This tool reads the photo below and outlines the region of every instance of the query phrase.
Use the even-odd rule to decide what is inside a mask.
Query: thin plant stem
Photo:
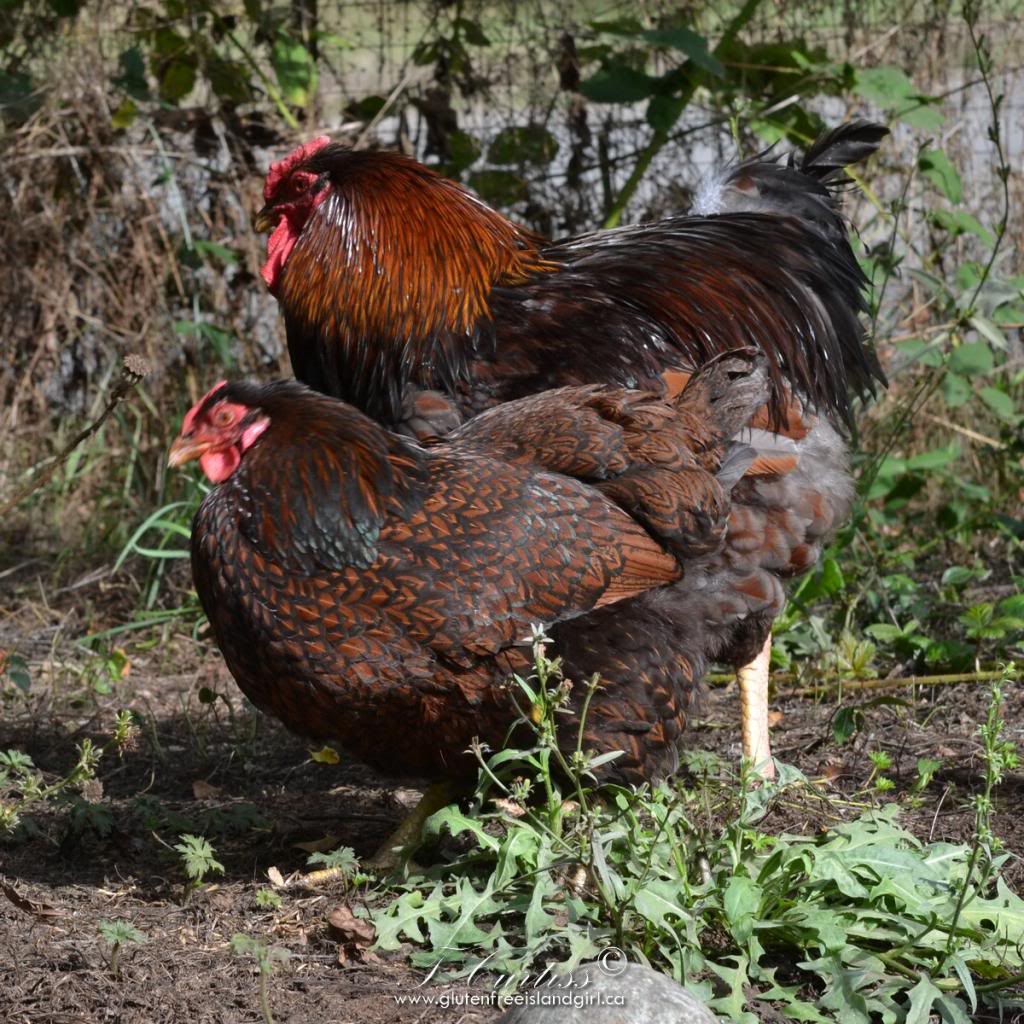
[[[138,356],[130,355],[124,359],[122,374],[99,416],[74,436],[43,470],[43,471],[0,507],[0,518],[4,517],[14,508],[43,486],[53,475],[55,471],[67,461],[75,450],[99,430],[114,410],[126,397],[131,390],[149,371],[149,367],[145,360]]]
[[[1000,114],[1003,98],[994,94],[990,76],[992,65],[985,37],[977,35],[977,21],[981,5],[975,0],[965,0],[963,14],[991,111],[991,122],[989,126],[989,138],[995,150],[997,159],[996,172],[1001,184],[1001,199],[1002,207],[1000,220],[995,230],[995,240],[988,260],[983,268],[968,305],[968,315],[972,312],[979,295],[990,275],[1005,237],[1009,220],[1010,203],[1009,184],[1010,169],[1003,150]]]
[[[650,139],[641,151],[630,175],[609,209],[604,224],[604,228],[612,228],[618,225],[627,205],[635,193],[654,159],[671,137],[668,129],[655,129]],[[727,49],[741,29],[751,20],[763,0],[746,0],[745,4],[729,24],[714,50],[714,56],[718,57]],[[697,88],[699,79],[692,75],[690,80],[678,98],[682,100],[680,112],[688,106]]]

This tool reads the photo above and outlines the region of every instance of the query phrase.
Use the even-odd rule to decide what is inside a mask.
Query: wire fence
[[[946,3],[791,0],[762,6],[743,33],[754,44],[819,48],[829,59],[854,65],[890,65],[905,69],[921,93],[937,97],[946,122],[938,133],[940,144],[951,146],[965,169],[965,203],[975,209],[987,201],[995,185],[987,131],[991,114],[957,6]],[[593,25],[640,13],[648,21],[678,13],[678,5],[657,2],[634,6],[511,0],[503,3],[458,4],[459,16],[479,23],[490,45],[474,48],[472,70],[445,95],[452,121],[480,140],[483,147],[509,125],[544,125],[561,142],[561,158],[543,169],[556,196],[564,183],[571,150],[572,101],[558,87],[567,33],[579,51],[595,43]],[[420,156],[430,156],[429,120],[438,113],[422,98],[437,70],[414,60],[426,40],[442,31],[448,8],[413,3],[371,1],[320,5],[319,14],[328,30],[344,43],[324,60],[329,69],[318,92],[318,121],[332,129],[344,123],[344,111],[353,97],[407,92],[394,114],[376,125],[383,143],[409,146]],[[736,153],[725,111],[696,103],[679,125],[679,140],[661,151],[630,214],[633,219],[664,212],[665,200],[672,206],[712,165]],[[1007,156],[1015,167],[1024,163],[1024,23],[1009,4],[1004,13],[995,8],[980,24],[996,50]],[[598,135],[614,177],[627,176],[646,129],[643,103],[628,107],[591,105],[587,111],[591,140],[586,166],[588,189],[598,195]],[[811,104],[829,121],[856,113],[881,114],[866,104],[823,95]],[[897,127],[895,145],[886,151],[894,165],[911,160],[921,133]],[[726,18],[693,5],[694,23],[713,40]]]
[[[49,101],[23,124],[0,137],[7,172],[0,193],[18,215],[2,219],[0,238],[12,268],[0,284],[0,333],[7,340],[0,364],[6,428],[47,416],[85,413],[125,351],[141,351],[165,372],[154,388],[198,390],[211,365],[239,372],[284,372],[283,333],[275,305],[256,277],[262,245],[248,225],[266,165],[299,140],[325,130],[403,147],[427,159],[460,131],[479,146],[466,172],[491,167],[491,144],[509,127],[542,126],[558,144],[554,159],[519,168],[530,187],[503,205],[519,219],[553,236],[595,227],[630,173],[650,132],[642,104],[601,104],[585,101],[575,86],[573,55],[590,75],[601,27],[630,16],[651,24],[681,11],[666,0],[637,5],[513,0],[448,4],[379,0],[339,3],[292,0],[312,16],[319,82],[299,131],[283,129],[267,103],[217,107],[200,84],[176,109],[160,109],[117,129],[117,87],[140,5],[113,0],[84,8],[73,30],[48,43]],[[943,119],[931,135],[962,173],[963,207],[987,223],[998,215],[998,185],[988,131],[993,117],[959,13],[948,4],[879,0],[868,3],[791,0],[762,6],[742,33],[764,62],[743,72],[758,75],[795,47],[850,67],[893,66],[904,70],[921,93],[937,96]],[[686,209],[693,190],[712,166],[758,144],[748,129],[735,140],[734,125],[750,126],[751,111],[710,102],[699,92],[650,166],[624,216],[633,221]],[[1007,157],[1016,170],[1024,163],[1024,28],[1009,6],[989,12],[981,25],[993,45]],[[870,245],[885,239],[890,228],[880,211],[900,195],[926,133],[897,120],[869,182],[878,205],[856,198],[852,217]],[[855,115],[887,116],[848,90],[825,89],[802,102],[830,123]],[[930,260],[932,224],[922,205],[908,212],[902,242],[918,267]],[[689,21],[713,42],[730,14],[693,4]],[[1024,225],[1013,217],[1002,269],[1020,272]],[[192,238],[230,248],[232,258],[195,260]],[[368,126],[352,112],[370,96],[388,105]],[[474,40],[460,55],[449,42],[470,25]],[[896,304],[914,284],[909,277],[886,298]],[[1018,209],[1024,187],[1019,172],[1009,182]]]

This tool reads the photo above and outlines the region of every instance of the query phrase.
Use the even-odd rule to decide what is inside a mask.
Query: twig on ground
[[[817,683],[801,687],[781,689],[780,694],[788,696],[817,696],[832,690],[884,689],[890,687],[896,688],[913,685],[950,685],[972,682],[984,682],[1002,675],[998,670],[985,670],[979,672],[925,676],[912,676],[859,680],[823,680]],[[710,686],[727,686],[736,680],[734,673],[712,673],[704,678]],[[773,684],[792,682],[799,678],[793,672],[776,672],[769,677]]]
[[[944,674],[929,676],[912,676],[878,679],[824,682],[814,685],[784,691],[790,696],[817,696],[829,691],[870,691],[919,685],[923,686],[950,685],[965,683],[981,683],[1005,677],[1005,671],[998,670],[964,673]]]

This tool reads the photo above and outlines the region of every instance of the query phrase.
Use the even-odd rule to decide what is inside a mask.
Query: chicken
[[[849,420],[849,390],[862,394],[883,377],[858,321],[864,280],[850,247],[835,198],[846,179],[841,168],[874,152],[886,128],[855,121],[821,137],[798,166],[759,159],[738,165],[700,189],[693,214],[548,244],[489,208],[457,184],[398,152],[349,150],[322,137],[298,149],[270,169],[256,226],[271,231],[262,276],[282,305],[294,374],[310,386],[350,402],[390,426],[401,426],[410,384],[450,392],[464,417],[516,397],[570,384],[600,383],[657,388],[665,369],[693,369],[718,352],[754,345],[768,355],[776,419],[788,385],[840,423]]]
[[[720,640],[715,657],[738,668],[743,709],[744,753],[771,776],[767,697],[771,623],[785,602],[781,582],[813,568],[823,545],[848,513],[852,491],[845,435],[851,419],[850,392],[864,396],[885,380],[860,324],[865,280],[851,249],[838,202],[846,165],[868,157],[888,132],[883,126],[857,120],[823,135],[799,162],[756,159],[727,169],[701,187],[692,214],[549,244],[491,210],[465,189],[399,153],[346,150],[323,137],[299,148],[269,170],[256,227],[271,230],[262,276],[282,306],[294,372],[311,387],[351,402],[383,423],[423,438],[445,435],[461,420],[502,403],[559,386],[604,383],[676,393],[688,374],[719,353],[753,345],[766,355],[772,394],[755,422],[759,460],[734,493],[729,546],[734,572],[705,609]]]
[[[197,512],[191,535],[194,583],[218,645],[240,687],[257,706],[308,738],[339,741],[349,754],[388,773],[450,778],[473,776],[476,764],[467,751],[474,737],[499,748],[519,717],[508,677],[530,672],[530,650],[522,645],[535,622],[544,625],[568,678],[580,683],[598,672],[602,680],[585,716],[585,746],[597,753],[624,751],[609,767],[619,779],[637,782],[674,770],[679,739],[713,643],[699,608],[728,564],[723,555],[732,490],[757,453],[738,437],[769,391],[762,356],[741,354],[715,360],[692,378],[676,401],[604,386],[569,387],[520,400],[473,419],[442,443],[426,448],[377,424],[354,408],[293,382],[219,384],[188,412],[169,459],[174,466],[197,458],[214,487]],[[573,688],[561,740],[575,750],[583,686]]]

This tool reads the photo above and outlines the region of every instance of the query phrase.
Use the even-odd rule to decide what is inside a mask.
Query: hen
[[[694,377],[674,404],[640,392],[594,386],[562,389],[518,401],[478,417],[432,448],[390,432],[345,403],[315,393],[296,382],[219,384],[187,414],[170,456],[172,466],[197,458],[214,487],[192,524],[192,562],[195,585],[218,645],[240,687],[256,705],[306,737],[339,740],[350,754],[387,772],[458,778],[475,770],[467,749],[474,737],[499,747],[518,717],[507,682],[511,673],[529,674],[530,652],[522,644],[534,622],[544,624],[569,678],[582,682],[597,671],[603,679],[585,718],[585,743],[596,752],[626,751],[612,766],[618,777],[636,782],[674,769],[677,744],[713,641],[699,608],[727,564],[724,546],[730,490],[756,454],[736,437],[768,393],[761,358],[743,354],[715,361]],[[572,691],[563,738],[574,746],[581,688]]]
[[[813,567],[823,542],[848,513],[851,491],[844,434],[850,420],[850,392],[865,396],[883,376],[861,326],[863,276],[850,246],[837,198],[846,180],[842,167],[873,154],[887,129],[857,120],[823,135],[799,162],[756,159],[730,168],[701,188],[692,215],[548,244],[484,205],[463,188],[399,153],[349,151],[322,138],[301,147],[270,169],[257,228],[272,228],[262,275],[282,306],[294,373],[312,387],[351,402],[388,425],[425,437],[445,434],[463,418],[512,399],[564,385],[603,383],[676,392],[687,374],[720,353],[751,345],[766,355],[772,394],[754,424],[761,457],[734,493],[729,545],[733,573],[709,599],[705,610],[719,638],[715,657],[738,667],[744,708],[744,753],[771,774],[767,728],[767,690],[771,624],[785,600],[780,582]]]

